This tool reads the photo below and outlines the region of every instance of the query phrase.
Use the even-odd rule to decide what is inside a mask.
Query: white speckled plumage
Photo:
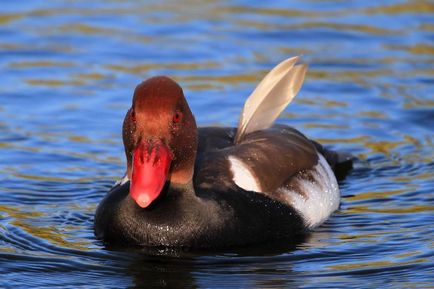
[[[292,190],[285,188],[278,189],[286,196],[287,202],[298,211],[304,220],[308,228],[312,229],[322,224],[334,211],[338,209],[340,202],[340,192],[336,178],[333,172],[324,157],[319,154],[319,161],[312,171],[313,180],[303,179],[298,182],[301,194]]]
[[[336,178],[328,163],[322,155],[318,154],[319,162],[311,171],[313,179],[304,179],[298,176],[297,183],[298,192],[283,187],[276,190],[285,197],[286,203],[293,207],[302,217],[309,229],[315,228],[322,224],[334,211],[338,209],[340,202],[340,192]],[[241,188],[248,191],[253,191],[263,193],[260,183],[249,168],[241,160],[234,156],[229,157],[230,166],[235,184]]]

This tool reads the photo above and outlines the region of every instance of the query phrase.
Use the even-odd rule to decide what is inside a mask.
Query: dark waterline
[[[434,287],[433,239],[434,185],[433,137],[434,119],[434,5],[429,1],[299,1],[247,2],[187,1],[182,4],[172,1],[150,4],[144,1],[33,1],[1,1],[0,22],[0,180],[0,288],[39,287],[99,288],[114,287],[219,288],[430,288]],[[301,54],[310,68],[301,92],[280,118],[280,122],[294,126],[309,136],[332,148],[351,152],[359,158],[352,173],[341,183],[342,203],[340,209],[320,228],[291,242],[207,251],[192,251],[167,249],[107,248],[93,235],[93,215],[95,207],[114,182],[123,174],[125,166],[120,131],[123,117],[130,104],[134,86],[147,77],[163,73],[175,78],[182,86],[198,123],[202,125],[236,125],[243,102],[265,73],[283,59]]]

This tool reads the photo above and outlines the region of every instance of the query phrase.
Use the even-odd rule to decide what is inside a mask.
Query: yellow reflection
[[[8,148],[12,147],[12,144],[11,143],[1,142],[0,143],[0,148]]]
[[[308,49],[307,47],[283,47],[279,48],[279,50],[282,54],[287,55],[306,55],[313,54],[312,49]]]
[[[193,70],[202,69],[217,68],[221,66],[221,64],[214,62],[202,62],[198,63],[148,63],[136,65],[127,66],[119,65],[108,65],[105,67],[111,70],[123,72],[133,74],[140,74],[155,69],[162,69],[185,70]]]
[[[352,143],[364,143],[368,141],[370,137],[366,136],[358,136],[360,137],[346,138],[333,138],[335,139],[319,138],[315,140],[319,142],[320,143],[329,144],[333,144]]]
[[[366,142],[365,145],[366,147],[371,149],[373,153],[381,153],[386,155],[390,155],[390,152],[399,146],[405,144],[405,142],[403,141],[377,141],[379,142],[369,141],[371,142]]]
[[[412,264],[425,263],[429,260],[422,258],[418,259],[403,262],[403,261],[396,262],[388,261],[389,260],[373,261],[362,262],[346,264],[329,265],[328,268],[332,269],[333,270],[351,270],[363,268],[383,267],[398,266],[408,265]]]
[[[80,80],[65,80],[45,79],[28,79],[24,81],[30,85],[39,86],[59,87],[62,86],[73,86],[75,85],[80,86],[85,84],[84,81]]]
[[[366,111],[358,113],[359,116],[364,117],[364,116],[372,118],[381,119],[386,119],[386,118],[383,112],[375,111]]]
[[[347,200],[354,201],[369,200],[381,198],[387,198],[404,193],[408,193],[410,190],[418,186],[411,186],[407,185],[407,188],[403,189],[394,190],[378,192],[364,192],[356,194],[346,198]]]
[[[57,177],[49,176],[41,176],[33,175],[18,173],[10,173],[10,175],[15,176],[13,177],[31,180],[45,181],[52,182],[64,183],[71,184],[72,180],[68,178]],[[99,180],[107,180],[107,176],[96,176],[94,177],[86,177],[74,178],[73,181],[74,183],[93,182]],[[16,189],[9,189],[5,188],[2,190],[9,192],[15,192]],[[113,163],[111,162],[110,162],[106,159],[104,159],[105,163]]]
[[[434,32],[434,24],[426,23],[424,23],[419,26],[421,30],[427,31]]]
[[[177,76],[176,78],[182,81],[202,81],[204,82],[211,81],[228,84],[236,84],[245,83],[247,82],[254,83],[258,82],[260,75],[265,75],[265,73],[261,73],[257,75],[251,74],[234,74],[217,76],[207,75],[201,75],[181,76]]]
[[[404,183],[409,182],[413,182],[416,180],[427,180],[434,179],[434,173],[430,173],[426,172],[425,173],[421,173],[417,175],[413,175],[410,177],[400,175],[402,176],[400,176],[392,177],[391,180],[393,180],[395,182]]]
[[[201,84],[187,84],[186,87],[188,90],[195,91],[202,91],[216,89],[216,86],[213,85],[208,83],[205,83]]]
[[[15,207],[4,205],[0,205],[0,212],[1,212],[5,213],[11,217],[18,219],[26,219],[40,217],[45,215],[44,213],[37,211],[26,211],[24,212]]]
[[[418,0],[420,1],[408,1],[404,3],[395,4],[391,5],[383,6],[377,6],[364,9],[364,13],[369,14],[397,14],[420,13],[434,13],[434,5],[432,1]]]
[[[74,242],[69,242],[65,240],[66,236],[62,231],[58,230],[56,226],[43,227],[39,226],[33,226],[27,223],[17,219],[11,222],[12,225],[19,227],[28,233],[38,238],[48,241],[54,245],[62,247],[71,248],[79,250],[89,250],[85,245],[85,243],[81,242],[74,238]]]
[[[73,14],[85,16],[90,16],[110,14],[131,14],[137,11],[131,9],[115,8],[96,8],[98,9],[88,8],[84,9],[80,8],[48,8],[46,9],[37,9],[33,10],[26,15],[31,16],[35,16],[39,17],[54,16]]]
[[[320,96],[316,96],[310,99],[304,98],[300,98],[300,99],[296,101],[301,104],[316,105],[320,104],[322,106],[333,108],[337,107],[338,108],[343,108],[348,106],[349,105],[345,102],[336,100],[331,100]]]
[[[353,234],[354,235],[346,234],[340,234],[336,237],[339,238],[340,240],[347,241],[353,241],[353,240],[357,241],[361,241],[364,243],[374,243],[378,242],[378,238],[380,234],[374,234],[364,233],[363,235],[359,235]]]
[[[69,136],[68,139],[73,142],[74,142],[89,144],[93,142],[88,138],[84,136],[72,135],[74,136]]]
[[[100,80],[105,78],[106,76],[102,74],[94,72],[92,73],[80,73],[73,76],[81,80]]]
[[[22,18],[23,16],[24,15],[16,14],[0,14],[0,24],[8,24],[8,23]]]
[[[354,31],[366,33],[371,34],[385,35],[396,34],[400,33],[397,31],[373,26],[358,24],[359,25],[351,24],[346,24],[327,22],[307,22],[303,23],[294,25],[288,25],[285,27],[289,29],[310,28],[329,28],[342,31]]]
[[[402,253],[394,255],[395,258],[406,258],[411,257],[422,254],[422,252],[417,250],[416,251],[412,251],[404,253]]]
[[[285,9],[263,8],[255,8],[247,6],[230,6],[222,8],[216,10],[223,13],[239,14],[242,13],[251,13],[263,15],[283,16],[292,17],[309,17],[318,16],[319,14],[318,12],[289,9]]]
[[[417,205],[415,206],[408,207],[390,208],[376,209],[372,209],[367,206],[359,206],[351,207],[346,210],[346,212],[350,214],[365,213],[374,213],[395,214],[406,214],[411,213],[430,212],[434,211],[434,205]]]
[[[72,67],[75,65],[71,62],[58,62],[46,60],[42,61],[28,61],[12,62],[8,64],[9,67],[14,68],[23,68],[42,67]]]
[[[85,34],[110,34],[114,35],[121,32],[118,31],[113,29],[102,28],[88,25],[87,24],[83,24],[75,23],[76,24],[71,24],[65,25],[60,27],[60,31],[63,32],[79,32]]]
[[[305,22],[297,24],[289,24],[271,23],[261,22],[253,20],[239,20],[236,25],[248,27],[253,27],[260,30],[274,30],[278,29],[287,30],[301,29],[322,28],[328,28],[341,31],[353,31],[365,33],[369,34],[382,35],[400,34],[401,32],[394,30],[382,28],[375,26],[366,25],[360,24],[336,23],[330,22]]]
[[[16,251],[15,250],[13,247],[9,247],[1,246],[0,248],[0,252],[8,253],[12,253]]]
[[[426,54],[430,55],[434,54],[434,46],[426,44],[424,44],[418,43],[420,44],[410,45],[412,46],[398,45],[385,45],[386,48],[392,49],[403,50],[413,54]]]
[[[80,250],[90,250],[86,247],[88,240],[80,241],[75,238],[73,242],[69,242],[66,240],[67,236],[62,230],[70,232],[76,229],[82,229],[78,226],[63,226],[61,230],[56,226],[39,226],[31,225],[30,223],[34,218],[35,220],[47,215],[48,214],[40,210],[39,211],[33,210],[24,210],[21,205],[20,209],[14,206],[0,205],[0,215],[6,214],[14,219],[10,223],[15,226],[20,228],[29,234],[47,241],[55,245]],[[88,206],[83,209],[87,212],[94,210],[94,206]],[[2,247],[0,250],[10,250],[6,247]],[[74,209],[78,211],[81,207],[76,206]],[[12,247],[10,251],[14,251]]]
[[[307,123],[303,125],[303,127],[308,128],[317,128],[334,129],[347,129],[350,127],[347,125],[341,125],[331,124],[313,123]]]
[[[377,78],[381,76],[386,76],[395,73],[391,70],[387,69],[365,70],[362,75],[359,70],[351,70],[341,69],[338,71],[331,71],[321,70],[315,69],[317,70],[310,70],[308,73],[308,79],[323,79],[329,81],[335,81],[340,82],[348,80],[357,84],[364,87],[370,87],[373,85],[368,82],[370,78]]]

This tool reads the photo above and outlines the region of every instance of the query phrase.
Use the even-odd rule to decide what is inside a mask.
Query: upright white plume
[[[259,84],[253,92],[248,98],[241,113],[240,119],[235,140],[236,144],[240,141],[244,135],[257,130],[265,129],[273,125],[274,122],[296,95],[301,88],[307,69],[307,64],[298,65],[294,65],[300,58],[296,56],[283,61],[270,71]]]

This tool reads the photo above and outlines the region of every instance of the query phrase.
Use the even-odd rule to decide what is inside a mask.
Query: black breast
[[[210,190],[202,190],[196,194],[189,192],[174,190],[168,187],[166,192],[149,208],[143,209],[137,206],[128,194],[129,188],[129,183],[113,188],[99,205],[95,215],[95,232],[98,237],[111,244],[152,246],[187,247],[203,248],[208,247],[222,247],[258,243],[285,238],[290,238],[298,231],[304,227],[300,216],[291,208],[260,194],[231,188],[222,191]]]

